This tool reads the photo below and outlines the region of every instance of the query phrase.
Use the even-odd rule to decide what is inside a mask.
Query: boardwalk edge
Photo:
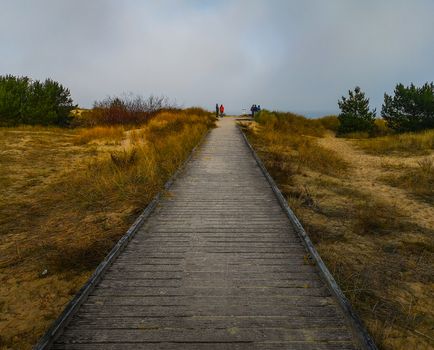
[[[285,212],[306,249],[318,267],[321,275],[333,295],[336,299],[344,314],[351,328],[358,345],[361,350],[378,350],[378,349],[361,320],[353,309],[349,301],[345,296],[320,256],[300,222],[288,204],[280,190],[250,143],[246,135],[239,124],[237,124],[238,129],[251,152],[257,164],[270,185],[277,198],[280,205]]]
[[[137,218],[127,231],[120,239],[104,259],[97,267],[92,275],[74,297],[66,306],[60,316],[56,319],[48,330],[33,348],[35,350],[47,350],[54,342],[68,324],[71,318],[93,290],[98,283],[102,278],[107,270],[125,248],[146,220],[154,210],[158,204],[164,192],[168,190],[179,176],[208,135],[211,129],[204,133],[204,134],[199,142],[192,150],[187,158],[165,184],[163,190],[156,194],[152,200]]]

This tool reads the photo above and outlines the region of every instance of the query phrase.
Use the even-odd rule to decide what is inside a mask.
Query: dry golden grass
[[[393,135],[368,139],[359,140],[357,144],[363,150],[371,154],[388,154],[395,153],[399,155],[428,154],[434,149],[434,130],[429,130],[419,133],[409,133]]]
[[[0,349],[30,349],[81,286],[117,240],[122,236],[138,214],[161,188],[215,121],[209,114],[200,116],[180,111],[157,116],[143,127],[123,132],[122,128],[103,128],[84,130],[70,130],[51,128],[0,128],[0,136],[0,251]]]
[[[122,140],[124,136],[124,128],[121,126],[109,126],[107,127],[100,126],[96,127],[90,128],[80,130],[74,141],[75,144],[79,145],[86,144],[92,141],[96,140],[105,139],[111,142],[114,142]]]
[[[335,115],[328,115],[330,116],[325,116],[318,119],[324,128],[332,131],[336,133],[338,131],[340,123],[337,116]]]
[[[310,120],[298,116],[282,128],[279,128],[279,120],[274,120],[271,122],[258,122],[250,123],[248,127],[250,137],[255,139],[255,144],[258,148],[259,153],[267,154],[265,161],[271,163],[270,165],[275,169],[280,168],[283,176],[291,175],[299,173],[303,167],[329,174],[337,174],[344,173],[348,167],[347,163],[333,152],[327,150],[316,142],[316,136],[322,136],[327,132],[318,122],[318,120]],[[263,119],[269,118],[261,113]],[[300,125],[296,125],[300,121]]]
[[[395,172],[391,172],[384,176],[383,178],[385,182],[393,186],[404,189],[411,193],[432,204],[434,204],[434,157],[427,157],[418,161],[416,166],[408,167],[404,168],[405,171],[399,170]]]
[[[434,153],[421,156],[410,148],[412,143],[401,144],[393,157],[367,154],[352,145],[357,141],[337,138],[326,133],[315,137],[301,135],[286,126],[279,128],[278,122],[269,123],[262,121],[257,125],[250,125],[246,130],[248,137],[305,227],[319,252],[345,294],[365,323],[380,349],[428,349],[433,347],[434,305],[433,297],[434,279],[432,267],[434,263],[434,209],[425,196],[432,198],[432,161]],[[414,196],[417,183],[425,197]],[[309,122],[303,121],[303,135],[313,134],[305,130]],[[396,182],[391,187],[391,176]]]
[[[322,136],[326,130],[325,126],[333,123],[328,122],[333,119],[327,118],[322,121],[319,119],[308,119],[300,115],[286,112],[271,112],[264,110],[255,115],[255,121],[264,126],[266,130],[278,131],[281,132],[285,131],[295,135]]]

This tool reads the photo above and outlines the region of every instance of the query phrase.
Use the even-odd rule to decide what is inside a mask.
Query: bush
[[[369,109],[369,100],[358,86],[352,92],[350,89],[348,98],[344,97],[338,103],[341,112],[338,117],[340,123],[338,133],[341,134],[356,132],[372,132],[375,125],[375,109],[371,112]]]
[[[83,118],[88,124],[95,125],[133,124],[134,125],[141,124],[147,121],[158,112],[164,110],[168,111],[177,109],[174,105],[169,102],[168,98],[163,96],[159,97],[151,96],[147,98],[137,95],[125,94],[121,96],[108,97],[100,101],[95,101],[93,109],[84,113]]]
[[[23,124],[38,125],[55,125],[64,126],[69,124],[71,111],[75,108],[69,90],[54,80],[46,79],[43,83],[37,80],[33,81],[27,77],[17,77],[10,75],[0,76],[0,124],[7,126]]]
[[[401,84],[396,85],[393,97],[386,94],[384,96],[384,103],[382,107],[382,117],[386,120],[388,127],[400,132],[424,130],[425,129],[434,128],[434,84],[431,82],[430,84],[426,83],[419,88],[411,84],[408,88]]]

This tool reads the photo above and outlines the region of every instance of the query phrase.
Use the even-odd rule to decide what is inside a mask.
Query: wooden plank
[[[223,295],[219,297],[215,296],[125,296],[111,296],[89,296],[86,302],[88,304],[111,306],[180,306],[191,305],[207,307],[212,303],[223,304],[227,307],[230,305],[243,305],[250,304],[263,307],[270,306],[278,306],[284,308],[288,306],[301,306],[312,307],[334,305],[334,301],[332,297],[327,297],[315,298],[311,296],[298,296],[287,295],[259,297],[253,296],[247,301],[244,296],[232,296],[229,303],[227,296]]]
[[[285,349],[298,350],[354,350],[354,345],[350,342],[339,341],[323,343],[313,342],[302,342],[288,341],[272,342],[268,343],[264,342],[259,342],[255,343],[249,342],[227,343],[221,342],[207,343],[191,342],[189,343],[183,342],[170,343],[165,341],[156,343],[130,343],[126,342],[122,343],[99,343],[61,344],[56,344],[52,349],[59,350],[123,350],[127,349],[142,350],[181,350],[185,349],[192,350],[281,350]]]
[[[337,318],[341,317],[335,305],[325,306],[318,306],[276,305],[255,305],[246,303],[238,305],[234,305],[229,303],[217,305],[216,304],[202,305],[195,305],[195,304],[180,306],[166,305],[154,306],[132,305],[96,305],[87,303],[83,303],[80,310],[80,314],[90,314],[98,316],[116,315],[120,317],[129,316],[139,316],[144,317],[155,316],[159,316],[163,317],[172,316],[182,317],[186,316],[190,317],[195,316],[256,316],[254,315],[267,316],[319,317],[326,316],[333,316]]]
[[[274,317],[266,317],[256,315],[252,317],[229,317],[225,316],[219,317],[215,316],[209,317],[206,316],[202,317],[197,316],[191,317],[132,317],[104,317],[97,318],[87,315],[83,315],[76,317],[72,326],[84,326],[90,329],[101,327],[108,329],[148,329],[171,328],[202,329],[208,329],[212,328],[217,329],[244,328],[250,329],[279,328],[289,328],[294,329],[315,328],[319,329],[330,328],[340,328],[345,327],[344,319],[337,319],[333,316],[329,317],[290,317],[286,316]]]
[[[338,328],[306,328],[302,329],[280,328],[272,328],[262,329],[258,328],[216,329],[193,329],[171,328],[115,329],[109,329],[101,328],[96,330],[83,327],[68,328],[68,332],[59,343],[85,343],[92,342],[123,343],[127,338],[130,343],[151,343],[163,340],[169,342],[201,342],[205,343],[220,342],[258,342],[256,341],[268,342],[275,341],[281,339],[290,339],[293,341],[302,341],[307,338],[312,342],[343,341],[351,341],[351,336],[346,332],[342,332],[342,327]]]
[[[283,265],[266,265],[240,264],[229,264],[227,263],[207,261],[207,265],[205,267],[203,264],[186,262],[185,264],[154,265],[142,264],[118,264],[109,270],[117,273],[128,272],[170,272],[178,273],[185,272],[201,272],[232,273],[233,275],[237,275],[249,273],[262,274],[267,273],[292,273],[317,272],[314,266],[306,265],[299,265],[299,266],[287,264]],[[213,267],[219,267],[223,266],[224,271]]]
[[[290,296],[294,297],[301,296],[312,296],[327,297],[331,295],[325,286],[321,287],[307,287],[304,285],[298,288],[293,286],[286,288],[269,288],[261,286],[257,287],[230,287],[226,286],[214,287],[195,286],[190,288],[183,286],[182,288],[178,287],[151,287],[121,286],[117,285],[100,284],[98,289],[94,290],[91,295],[100,296],[177,296],[213,296],[217,297],[219,296],[232,297],[242,296],[246,298],[259,297],[263,296],[267,297],[278,296]]]

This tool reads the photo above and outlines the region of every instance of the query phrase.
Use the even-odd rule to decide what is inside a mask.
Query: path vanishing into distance
[[[209,134],[157,207],[80,307],[53,345],[53,349],[220,349],[354,349],[353,336],[344,314],[314,265],[310,264],[304,247],[242,136],[234,118],[224,118]]]

